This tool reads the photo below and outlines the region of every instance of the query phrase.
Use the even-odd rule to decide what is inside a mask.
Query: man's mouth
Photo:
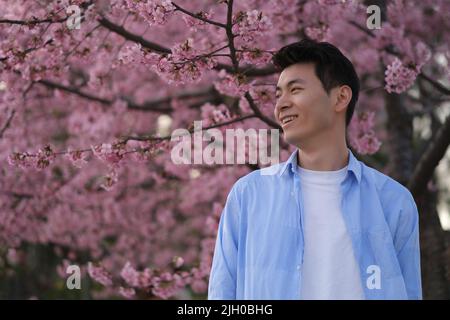
[[[299,116],[296,115],[292,115],[288,116],[284,116],[282,119],[281,117],[281,124],[284,125],[285,125],[291,122]]]

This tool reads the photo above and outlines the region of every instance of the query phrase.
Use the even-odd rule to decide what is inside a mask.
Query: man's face
[[[313,63],[305,63],[292,65],[282,71],[279,78],[276,92],[277,100],[274,112],[276,120],[282,127],[284,133],[284,137],[287,142],[298,147],[307,142],[318,142],[333,130],[331,130],[338,120],[337,115],[333,107],[336,97],[336,88],[332,89],[328,95],[318,77],[316,76]],[[293,116],[290,120],[287,116]]]

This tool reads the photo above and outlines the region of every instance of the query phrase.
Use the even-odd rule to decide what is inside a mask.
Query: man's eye
[[[293,92],[297,90],[301,90],[301,88],[293,88],[292,87],[291,92]]]

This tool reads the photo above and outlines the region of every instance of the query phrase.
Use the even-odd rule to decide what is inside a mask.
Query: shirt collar
[[[349,159],[347,171],[351,171],[357,179],[358,183],[360,183],[361,179],[361,165],[358,159],[357,159],[349,148],[347,148],[349,153]],[[288,168],[294,173],[296,172],[297,168],[298,160],[297,162],[298,154],[298,149],[295,149],[295,150],[290,156],[287,161],[283,164],[279,173],[279,176],[282,176]]]

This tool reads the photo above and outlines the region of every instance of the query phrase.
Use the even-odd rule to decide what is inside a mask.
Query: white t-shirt
[[[351,239],[347,231],[341,208],[341,193],[340,184],[345,178],[347,171],[347,167],[334,171],[317,171],[305,169],[299,166],[304,213],[304,257],[302,271],[302,281],[301,298],[310,300],[317,299],[335,300],[342,299],[365,299],[361,283],[359,268],[354,255]]]

